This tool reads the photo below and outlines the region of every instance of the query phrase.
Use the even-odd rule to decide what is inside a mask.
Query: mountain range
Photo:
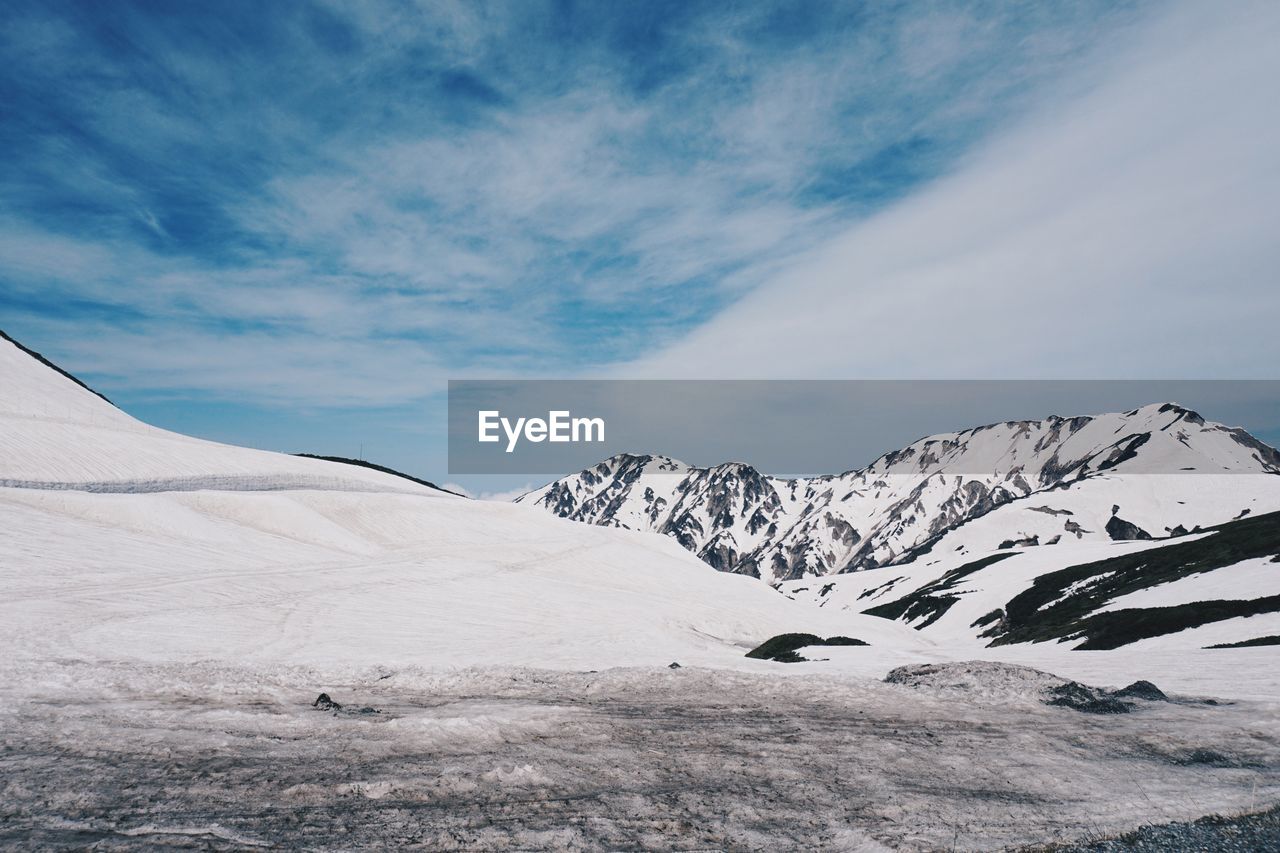
[[[1152,539],[1175,536],[1248,515],[1280,509],[1280,476],[1280,463],[1280,453],[1243,430],[1214,423],[1175,403],[1156,403],[1122,413],[1003,422],[924,438],[847,473],[804,478],[775,478],[739,461],[700,469],[661,455],[618,455],[516,499],[577,522],[663,533],[716,569],[759,577],[771,583],[912,563],[961,529],[974,533],[953,547],[971,552],[1057,545],[1071,542]]]

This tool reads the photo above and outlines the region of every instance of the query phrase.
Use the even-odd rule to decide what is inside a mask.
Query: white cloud
[[[531,483],[512,489],[500,491],[472,491],[463,486],[456,483],[444,483],[442,488],[479,500],[503,502],[509,502],[533,490],[535,486]]]
[[[1151,23],[1128,44],[1107,44],[1085,74],[1069,80],[1016,128],[989,141],[946,177],[821,246],[685,339],[657,355],[625,366],[624,374],[641,376],[856,377],[982,376],[1159,377],[1268,376],[1280,361],[1280,338],[1273,327],[1280,312],[1280,243],[1275,236],[1276,200],[1280,194],[1280,117],[1274,108],[1280,76],[1280,6],[1270,3],[1184,4]]]
[[[189,50],[139,13],[121,22],[170,86],[137,85],[131,68],[94,53],[92,33],[63,45],[53,57],[19,55],[71,96],[63,108],[106,142],[111,158],[79,138],[31,139],[32,161],[18,164],[7,200],[59,198],[89,188],[94,208],[128,214],[63,222],[23,217],[18,205],[0,221],[0,272],[40,346],[113,393],[214,395],[263,404],[375,406],[417,401],[440,390],[445,376],[585,374],[670,340],[733,299],[780,275],[883,199],[839,177],[900,144],[924,140],[929,163],[951,157],[988,125],[1003,120],[1070,64],[1095,27],[1122,26],[1128,14],[1082,6],[1030,13],[994,6],[964,16],[917,8],[822,7],[808,23],[765,6],[742,6],[673,27],[664,46],[638,61],[603,31],[569,45],[536,30],[545,15],[517,4],[493,15],[462,3],[333,7],[359,25],[350,56],[340,61],[304,27],[288,29],[278,55],[229,64],[225,50]],[[428,77],[454,70],[494,97],[453,122],[450,102]],[[815,340],[803,338],[831,364],[847,349],[847,332]],[[700,373],[715,372],[722,349],[694,344]],[[761,342],[781,368],[789,357],[767,328]],[[658,83],[636,87],[636,67],[648,64]],[[918,179],[886,169],[893,192]],[[803,301],[783,299],[781,317],[802,311]],[[196,102],[169,99],[186,90],[202,94]],[[829,193],[812,189],[833,174]],[[829,293],[810,306],[823,313]]]

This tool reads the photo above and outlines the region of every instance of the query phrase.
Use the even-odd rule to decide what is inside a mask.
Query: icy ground
[[[946,684],[918,687],[816,675],[786,678],[714,669],[624,668],[595,673],[489,668],[433,674],[417,669],[347,671],[338,682],[305,668],[229,668],[210,665],[64,664],[0,669],[0,846],[96,846],[95,850],[169,845],[223,850],[263,845],[317,848],[421,845],[430,849],[704,849],[977,850],[1094,837],[1138,826],[1263,807],[1280,799],[1280,705],[1256,702],[1210,705],[1197,696],[1147,703],[1128,715],[1100,716],[1040,704],[1033,684],[981,666]],[[310,705],[322,689],[346,707],[335,713]]]

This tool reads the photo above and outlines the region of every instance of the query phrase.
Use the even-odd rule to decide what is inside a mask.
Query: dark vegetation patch
[[[913,626],[919,630],[931,625],[944,615],[959,599],[958,595],[950,593],[961,580],[1014,554],[994,554],[964,565],[950,571],[937,580],[899,599],[867,609],[863,613],[888,619],[912,622],[923,618],[923,623]]]
[[[1212,600],[1165,607],[1127,609],[1098,614],[1090,618],[1084,633],[1087,639],[1076,648],[1083,650],[1108,650],[1143,639],[1174,633],[1201,625],[1238,617],[1247,617],[1263,613],[1280,612],[1280,595],[1250,600]]]
[[[772,660],[786,663],[807,661],[796,650],[809,646],[869,646],[866,642],[858,639],[842,636],[834,636],[824,639],[816,635],[805,633],[786,633],[771,638],[745,655],[750,658]]]
[[[1228,522],[1209,529],[1210,535],[1191,541],[1179,541],[1160,547],[1059,570],[1037,577],[1031,587],[1011,599],[1005,607],[1005,617],[981,636],[992,637],[992,646],[1014,643],[1086,638],[1080,649],[1111,649],[1139,640],[1230,618],[1280,610],[1280,596],[1244,601],[1207,601],[1172,607],[1136,608],[1098,614],[1097,610],[1113,599],[1137,591],[1239,563],[1244,560],[1280,554],[1280,512]]]
[[[972,628],[983,627],[999,621],[1004,617],[1004,611],[1000,608],[996,608],[973,622],[970,626]]]
[[[1206,647],[1210,649],[1245,648],[1265,646],[1280,645],[1280,635],[1269,635],[1236,642],[1218,644]]]
[[[297,453],[296,456],[349,465],[369,469],[410,481],[414,483],[451,494],[458,494],[433,483],[375,463],[345,457],[320,455],[305,453]]]

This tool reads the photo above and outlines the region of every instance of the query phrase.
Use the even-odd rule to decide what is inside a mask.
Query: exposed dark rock
[[[1098,466],[1099,471],[1111,469],[1128,460],[1136,457],[1138,450],[1151,439],[1151,433],[1138,433],[1126,437],[1117,442],[1110,448],[1111,452]]]
[[[679,669],[683,667],[677,662],[672,661],[668,666],[669,669]]]
[[[881,592],[886,592],[898,583],[906,579],[905,576],[898,576],[875,587],[869,588],[860,593],[858,597],[859,600],[875,595]]]
[[[1280,645],[1280,635],[1269,635],[1236,642],[1219,644],[1213,645],[1205,648],[1216,649],[1241,648]]]
[[[1144,680],[1139,680],[1119,690],[1113,692],[1113,696],[1121,698],[1133,698],[1151,701],[1168,701],[1167,696],[1152,682]]]
[[[327,693],[321,693],[311,705],[319,710],[330,711],[336,711],[341,710],[343,706],[339,703],[333,701]]]
[[[1111,539],[1117,541],[1140,540],[1150,540],[1154,538],[1147,532],[1133,523],[1124,520],[1114,514],[1106,524],[1105,529]]]
[[[1093,532],[1083,528],[1081,525],[1073,520],[1069,520],[1064,523],[1064,531],[1075,535],[1079,539],[1083,538],[1084,534]]]
[[[1050,690],[1051,698],[1045,700],[1045,704],[1054,706],[1067,707],[1084,713],[1103,714],[1122,714],[1130,712],[1131,706],[1105,690],[1071,681]]]

